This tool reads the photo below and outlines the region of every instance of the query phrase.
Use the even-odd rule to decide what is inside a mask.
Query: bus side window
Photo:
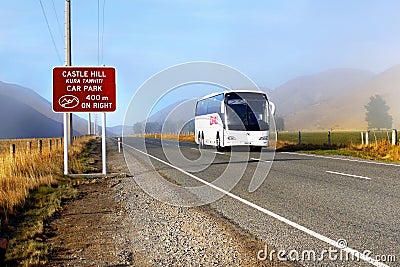
[[[217,102],[214,98],[210,98],[208,99],[207,100],[208,103],[207,108],[207,113],[211,114],[212,113],[216,113],[218,112],[217,108],[216,110]]]
[[[204,100],[197,102],[196,112],[196,116],[198,116],[202,115],[207,114],[207,112],[206,101]]]
[[[207,108],[208,113],[220,113],[221,109],[221,103],[223,100],[223,94],[219,94],[219,95],[214,96],[208,99],[207,98],[208,104],[208,110]]]
[[[221,110],[221,102],[222,104],[224,98],[223,94],[219,94],[219,95],[214,96],[197,102],[195,115],[197,116],[209,114],[214,113],[222,113]]]

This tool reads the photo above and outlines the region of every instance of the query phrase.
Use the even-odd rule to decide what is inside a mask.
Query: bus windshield
[[[268,102],[265,94],[259,93],[253,93],[248,92],[244,93],[227,93],[225,96],[227,126],[229,130],[257,131],[264,131],[269,130]]]

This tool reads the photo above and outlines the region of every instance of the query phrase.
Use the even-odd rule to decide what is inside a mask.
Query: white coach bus
[[[228,149],[233,146],[250,146],[252,149],[259,150],[263,147],[269,147],[269,137],[270,113],[274,114],[275,110],[275,106],[267,98],[266,94],[260,91],[234,90],[218,93],[213,93],[202,98],[197,101],[195,113],[195,128],[196,142],[201,148],[205,145],[215,146],[219,152],[227,148]]]

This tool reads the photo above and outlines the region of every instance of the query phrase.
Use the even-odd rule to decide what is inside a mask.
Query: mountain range
[[[400,65],[377,74],[365,70],[349,69],[334,69],[306,76],[297,77],[272,90],[267,88],[262,88],[277,107],[277,115],[285,119],[285,130],[365,130],[367,126],[365,115],[366,111],[365,107],[368,103],[371,96],[380,95],[390,108],[389,112],[393,119],[393,128],[400,129]],[[62,136],[62,114],[52,112],[51,103],[31,89],[14,84],[0,82],[0,138],[26,138]],[[194,117],[195,100],[181,101],[164,108],[154,114],[148,119],[152,122],[163,122],[167,118],[172,121],[188,121]],[[87,121],[74,115],[74,135],[87,134]],[[119,135],[123,128],[125,134],[132,133],[133,126],[117,126],[106,129],[110,132]]]
[[[2,82],[0,80],[0,139],[27,138],[54,137],[61,137],[63,134],[63,117],[62,113],[57,113],[53,112],[51,103],[37,93],[33,90],[25,87],[14,84]],[[87,120],[73,114],[73,127],[75,136],[86,135],[88,124]],[[121,135],[122,130],[122,126],[116,126],[114,127],[107,127],[107,136],[114,135]],[[132,133],[132,127],[125,127],[124,130],[127,134]],[[101,126],[98,126],[98,132],[101,133]],[[94,125],[94,120],[92,115],[92,128]]]
[[[62,136],[63,132],[63,117],[61,113],[53,113],[51,103],[31,89],[14,84],[0,82],[0,139],[21,138],[56,137]],[[87,121],[75,115],[73,118],[74,135],[82,135],[87,133]]]

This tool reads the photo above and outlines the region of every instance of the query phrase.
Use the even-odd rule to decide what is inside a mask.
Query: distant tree
[[[148,134],[160,133],[161,132],[162,124],[158,122],[147,122],[145,126],[145,133]]]
[[[181,130],[181,133],[194,133],[195,126],[194,119],[191,119],[191,120],[185,123],[181,123],[184,124]]]
[[[393,121],[392,117],[388,112],[390,108],[386,103],[384,99],[379,95],[374,95],[376,96],[371,96],[370,99],[369,103],[365,106],[366,110],[366,120],[368,124],[368,128],[371,129],[388,129],[392,128],[392,121]]]
[[[275,123],[276,131],[283,131],[285,128],[284,118],[279,116],[275,116],[274,119],[275,119]]]
[[[144,132],[144,123],[142,122],[138,122],[134,124],[133,128],[133,132],[136,134],[143,134]]]
[[[172,134],[176,134],[178,130],[177,131],[178,127],[178,126],[177,122],[171,121],[164,121],[164,124],[162,126],[162,131],[163,133]]]

